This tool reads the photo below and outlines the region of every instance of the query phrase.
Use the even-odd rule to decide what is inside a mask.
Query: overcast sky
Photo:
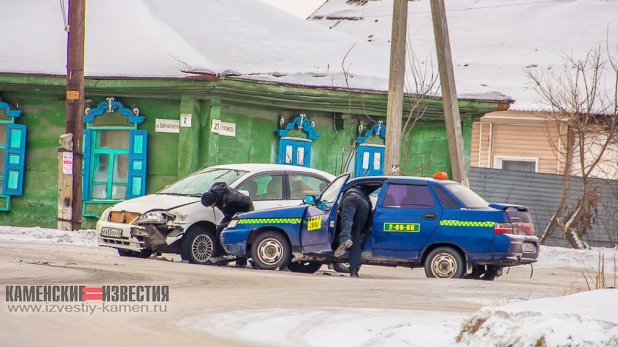
[[[310,15],[321,5],[326,1],[324,0],[259,0],[261,1],[302,18],[305,19]]]

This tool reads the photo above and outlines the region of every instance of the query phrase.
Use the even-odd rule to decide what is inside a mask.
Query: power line
[[[447,10],[446,12],[459,12],[477,10],[488,9],[493,8],[510,7],[521,6],[525,5],[546,3],[553,2],[558,2],[558,0],[545,0],[543,1],[534,1],[523,3],[503,5],[498,5],[477,7],[473,7],[458,9]],[[392,17],[392,14],[385,14],[381,15],[377,15],[359,16],[360,17],[367,18],[388,17]],[[408,15],[431,14],[430,10],[425,12],[408,12]],[[324,16],[327,20],[329,15]],[[350,16],[353,17],[355,16]],[[340,19],[342,18],[337,18]]]

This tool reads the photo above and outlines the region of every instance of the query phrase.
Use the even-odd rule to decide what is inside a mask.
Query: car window
[[[202,194],[210,189],[215,182],[224,182],[229,185],[248,173],[248,171],[225,169],[213,169],[196,173],[186,177],[172,184],[159,192],[161,194],[184,195],[193,195]]]
[[[249,192],[249,196],[255,201],[272,200],[283,200],[283,176],[277,175],[266,174],[254,177],[245,182],[236,189],[241,190],[245,190]]]
[[[318,178],[313,176],[297,174],[289,174],[289,182],[290,200],[298,200],[302,199],[306,195],[311,195],[316,196],[323,192],[327,187],[329,182],[323,179]]]
[[[411,185],[389,184],[384,199],[382,206],[384,207],[397,208],[433,208],[435,205],[435,200],[429,189],[429,186],[421,185]]]
[[[438,185],[433,185],[433,188],[435,193],[438,198],[439,201],[443,208],[448,209],[459,209],[460,207],[458,203],[450,196],[448,194],[442,186]]]
[[[320,196],[320,202],[329,203],[333,203],[337,198],[339,194],[342,187],[345,183],[349,177],[349,173],[340,176],[335,179]]]
[[[452,183],[444,183],[443,186],[456,196],[463,203],[469,208],[485,208],[489,206],[489,203],[470,189],[458,183],[454,182]]]

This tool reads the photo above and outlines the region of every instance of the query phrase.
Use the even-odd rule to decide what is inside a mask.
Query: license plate
[[[121,238],[122,236],[122,229],[110,228],[105,227],[101,229],[101,236],[112,237],[117,238]]]
[[[536,247],[533,243],[525,242],[522,245],[522,252],[525,253],[535,253],[536,251]]]

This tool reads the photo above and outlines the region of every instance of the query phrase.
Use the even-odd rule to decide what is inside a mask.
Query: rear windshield
[[[444,183],[443,186],[450,192],[454,195],[468,208],[485,208],[490,204],[474,192],[468,188],[458,183]]]

